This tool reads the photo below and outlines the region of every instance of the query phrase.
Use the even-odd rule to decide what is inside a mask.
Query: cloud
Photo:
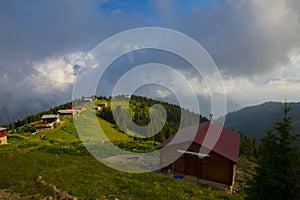
[[[287,54],[291,48],[299,47],[300,41],[298,34],[300,30],[299,17],[299,4],[296,6],[291,4],[292,0],[284,1],[260,1],[254,0],[240,1],[235,0],[231,1],[219,1],[219,5],[213,5],[205,7],[200,7],[192,12],[184,16],[176,18],[173,23],[177,27],[182,31],[193,37],[205,47],[225,75],[233,76],[254,76],[260,74],[270,73],[279,66],[288,63]],[[182,24],[178,27],[177,21]]]
[[[224,78],[224,84],[229,98],[233,99],[245,106],[248,105],[252,105],[264,102],[265,101],[284,101],[286,98],[290,101],[299,101],[300,83],[300,54],[290,54],[288,64],[283,66],[279,67],[271,73],[263,75],[258,76],[254,76],[250,79],[246,77]]]
[[[171,94],[168,90],[156,90],[155,92],[157,96],[157,97],[162,98],[166,98],[172,95]]]
[[[53,105],[70,98],[72,85],[75,79],[73,66],[101,41],[114,34],[133,28],[147,26],[160,26],[177,30],[190,36],[201,44],[213,58],[223,75],[225,88],[229,98],[243,105],[253,104],[267,100],[282,100],[286,98],[300,101],[299,94],[300,61],[300,1],[296,0],[225,0],[203,1],[196,3],[201,1],[186,1],[183,6],[182,1],[158,1],[152,0],[141,3],[130,2],[129,7],[122,1],[93,0],[89,1],[39,1],[41,2],[12,0],[0,2],[0,70],[0,92],[6,95],[0,98],[2,104],[15,104],[23,99],[42,99]],[[198,95],[208,97],[209,93],[201,78],[195,77],[187,70],[186,74],[192,85],[199,86],[194,88]],[[184,63],[169,57],[156,57],[156,61],[169,64],[174,64],[176,69],[185,70]],[[126,67],[116,69],[105,80],[105,86],[109,87]],[[180,88],[183,84],[170,78],[170,83]],[[188,95],[189,91],[182,89],[182,94]],[[88,70],[84,65],[81,71]],[[148,57],[140,55],[142,60]],[[223,89],[216,87],[219,92]]]
[[[68,87],[72,85],[76,79],[75,71],[74,70],[74,66],[80,62],[85,59],[85,53],[81,52],[76,53],[72,53],[61,57],[56,57],[37,62],[32,63],[33,69],[36,71],[24,81],[29,82],[32,86],[34,92],[43,94],[47,93],[51,93],[57,91],[65,91]]]

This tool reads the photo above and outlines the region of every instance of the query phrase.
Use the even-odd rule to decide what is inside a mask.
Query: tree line
[[[255,138],[251,140],[250,138],[241,134],[239,150],[239,155],[242,156],[251,161],[256,162],[257,159],[259,154],[259,143],[258,145]]]
[[[259,155],[257,161],[258,167],[256,168],[256,172],[252,179],[248,180],[249,188],[246,189],[247,199],[270,200],[300,199],[300,151],[297,143],[299,140],[299,134],[293,133],[292,131],[292,120],[289,114],[291,107],[285,102],[284,107],[283,117],[275,122],[273,129],[268,130],[265,136],[261,139],[261,143],[259,151]]]
[[[131,120],[135,123],[140,126],[145,126],[150,123],[149,108],[156,104],[163,106],[167,114],[166,122],[161,130],[155,135],[144,140],[151,140],[159,142],[163,142],[168,138],[173,135],[178,131],[181,121],[181,116],[186,119],[181,123],[182,127],[186,127],[198,124],[207,120],[204,116],[194,113],[177,105],[167,103],[145,97],[132,95],[129,101],[129,105],[130,117],[126,116],[125,109],[120,106],[116,108],[118,114],[114,120],[113,112],[110,106],[106,107],[99,111],[98,116],[114,124],[117,122],[122,123],[118,125],[126,127],[126,123],[127,124],[130,124],[128,120]],[[124,96],[119,96],[117,99],[122,101],[122,98],[129,98]],[[163,115],[156,110],[158,117]],[[145,135],[152,134],[150,133],[145,133]],[[154,125],[154,131],[155,129],[155,123]],[[129,129],[132,127],[127,127]]]

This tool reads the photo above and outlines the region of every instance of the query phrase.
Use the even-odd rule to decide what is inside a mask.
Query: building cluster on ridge
[[[81,112],[85,109],[85,106],[77,106],[79,107],[71,108],[67,108],[63,110],[57,110],[59,111],[55,114],[51,114],[43,115],[41,119],[42,119],[42,123],[36,124],[35,126],[36,132],[38,132],[46,130],[50,130],[54,129],[56,125],[58,125],[63,121],[60,119],[65,118],[72,118],[72,116]],[[107,103],[106,102],[102,102],[98,105],[100,106],[94,106],[95,111],[96,110],[100,110],[104,107],[107,107]],[[85,103],[95,102],[97,99],[95,98],[86,98],[82,100]]]

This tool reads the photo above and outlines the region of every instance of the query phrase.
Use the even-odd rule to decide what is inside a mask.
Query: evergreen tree
[[[282,119],[275,122],[274,130],[267,131],[266,136],[263,138],[258,158],[258,163],[259,167],[256,168],[256,173],[248,183],[250,187],[246,191],[247,195],[247,199],[261,199],[265,200],[272,199],[272,200],[277,199],[283,200],[284,199],[298,199],[299,189],[297,181],[299,176],[299,149],[295,146],[295,142],[298,138],[298,135],[291,133],[291,119],[288,115],[291,108],[286,102],[284,108],[284,115]]]
[[[239,150],[240,155],[242,155],[246,157],[248,159],[250,159],[251,158],[253,154],[253,150],[250,138],[246,137],[248,136],[243,136],[241,137],[240,146],[240,152]]]
[[[253,156],[254,158],[258,158],[258,152],[259,152],[258,148],[259,148],[257,144],[256,143],[255,137],[252,141]]]

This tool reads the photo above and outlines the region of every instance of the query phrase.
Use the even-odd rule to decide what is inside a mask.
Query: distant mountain
[[[265,135],[267,129],[273,128],[274,122],[278,119],[282,118],[283,114],[283,110],[284,104],[280,102],[267,102],[260,105],[246,107],[240,110],[234,112],[230,112],[230,113],[226,115],[225,124],[224,126],[233,130],[237,131],[246,136],[253,138],[259,139]],[[292,119],[293,123],[293,132],[300,133],[300,102],[295,103],[290,103],[292,108],[290,115]]]
[[[49,110],[52,107],[62,104],[61,102],[65,102],[67,101],[62,101],[50,99],[44,99],[40,98],[38,99],[30,98],[32,99],[26,98],[28,99],[22,99],[12,100],[9,102],[5,102],[2,104],[0,104],[0,126],[2,126],[6,124],[12,123],[18,120],[21,120],[30,115]]]
[[[200,112],[200,114],[206,116],[208,118],[211,112],[211,101],[210,97],[199,95],[198,96],[197,95]],[[227,98],[226,103],[226,109],[227,107],[226,113],[232,112],[238,110],[242,108],[242,106],[231,99]],[[171,97],[160,98],[156,97],[152,98],[155,99],[159,101],[166,102],[176,105],[180,105],[177,100],[176,97],[170,96]],[[222,102],[222,96],[220,95],[215,95],[216,101],[218,102]],[[214,116],[220,116],[220,113],[214,113]],[[215,109],[218,110],[218,105],[214,105]],[[222,109],[221,106],[219,109],[223,110]],[[192,109],[190,109],[193,111],[196,111]],[[139,95],[142,96],[144,95]]]
[[[0,125],[2,125],[14,122],[15,121],[20,120],[32,114],[34,114],[48,109],[52,106],[48,104],[43,102],[22,102],[14,105],[10,104],[5,106],[0,106]]]

